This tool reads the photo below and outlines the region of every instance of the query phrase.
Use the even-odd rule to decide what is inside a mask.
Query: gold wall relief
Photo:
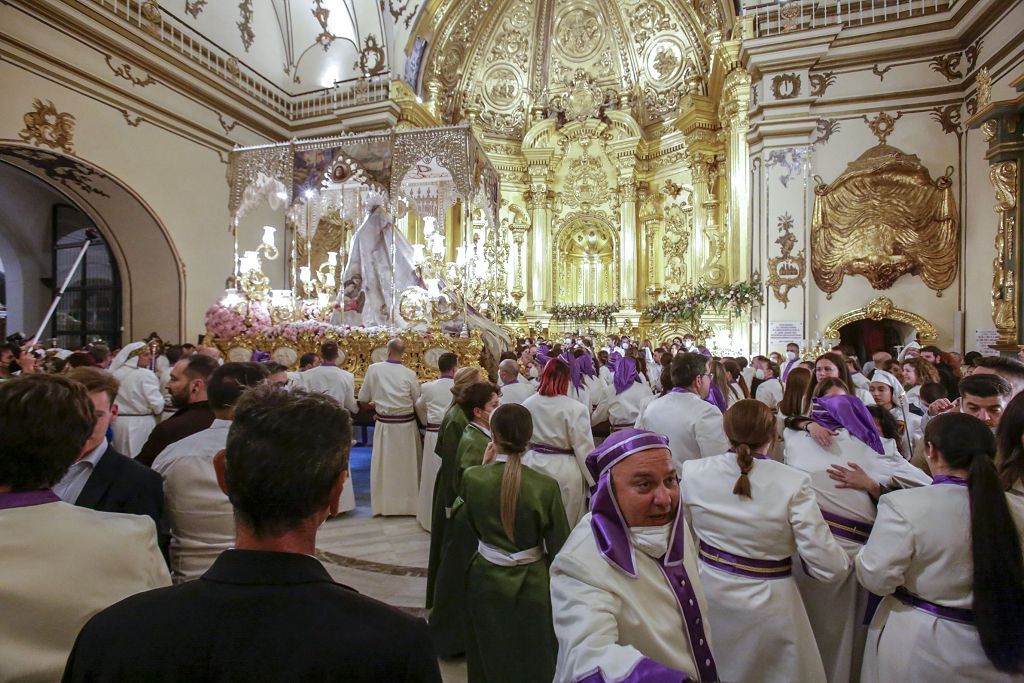
[[[880,144],[884,145],[888,137],[894,129],[896,121],[902,117],[903,112],[897,112],[896,118],[883,111],[879,113],[874,119],[868,119],[867,115],[862,115],[862,119],[866,122],[869,128],[879,141]]]
[[[672,203],[667,207],[664,217],[664,240],[662,245],[664,253],[665,271],[665,288],[668,293],[678,293],[688,280],[688,270],[687,266],[691,237],[693,230],[693,207],[689,204]]]
[[[832,320],[825,328],[823,335],[826,339],[840,339],[840,328],[860,320],[868,320],[877,321],[885,319],[892,320],[910,325],[916,329],[919,341],[924,344],[932,343],[936,341],[938,337],[937,329],[924,317],[910,311],[897,308],[889,298],[881,296],[869,302],[866,306],[843,314]]]
[[[145,119],[141,116],[132,116],[128,110],[124,109],[119,109],[120,113],[122,113],[126,123],[131,127],[138,127]]]
[[[876,63],[871,70],[873,74],[879,77],[880,81],[884,81],[885,75],[893,68],[892,65],[888,65],[882,68]]]
[[[134,73],[133,66],[122,59],[119,66],[115,66],[110,55],[104,54],[105,62],[114,75],[127,81],[134,86],[144,87],[157,82],[148,72],[143,78]]]
[[[959,104],[954,103],[944,107],[938,106],[930,110],[930,117],[941,125],[944,134],[955,133],[959,139],[962,134],[961,119],[961,112]]]
[[[962,58],[962,53],[957,52],[934,57],[930,62],[931,69],[940,74],[948,81],[954,81],[962,78],[963,74],[959,68]]]
[[[918,158],[883,143],[869,149],[848,167],[834,183],[828,184],[816,177],[811,243],[812,271],[817,285],[829,296],[840,288],[845,274],[865,276],[874,289],[887,289],[903,274],[918,275],[938,295],[955,280],[959,264],[959,217],[952,190],[951,167],[935,182]],[[879,139],[888,134],[881,129]]]
[[[816,97],[824,96],[828,88],[836,82],[835,73],[830,71],[817,74],[810,74],[808,78],[810,86],[810,95]]]
[[[364,40],[364,44],[355,63],[353,68],[358,70],[365,76],[372,76],[377,75],[385,71],[387,67],[387,62],[385,52],[375,35],[371,33],[367,35]]]
[[[789,298],[789,291],[797,287],[803,287],[806,267],[805,260],[805,251],[802,250],[794,255],[793,251],[797,243],[797,239],[793,232],[794,224],[794,219],[788,212],[779,217],[778,224],[779,236],[774,242],[780,246],[780,255],[769,259],[768,267],[769,275],[767,282],[776,300],[788,308]]]
[[[58,112],[52,100],[46,100],[45,104],[39,99],[35,99],[33,103],[34,110],[23,115],[25,128],[20,131],[19,136],[22,140],[37,145],[44,145],[53,149],[57,149],[68,154],[73,154],[73,139],[75,123],[75,118],[72,114],[64,112]]]
[[[993,261],[992,300],[992,318],[1002,344],[1017,344],[1018,324],[1018,313],[1016,295],[1016,282],[1017,274],[1015,270],[1016,238],[1016,209],[1019,201],[1018,192],[1018,166],[1016,161],[1003,161],[990,166],[990,179],[993,185],[997,203],[994,209],[999,216],[996,228],[995,248],[996,254]]]

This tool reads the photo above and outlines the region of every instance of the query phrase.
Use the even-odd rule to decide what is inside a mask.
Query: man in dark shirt
[[[158,455],[169,445],[185,437],[209,428],[215,418],[207,400],[207,379],[218,366],[217,360],[203,354],[193,354],[178,361],[172,369],[167,388],[177,412],[154,428],[136,459],[150,467]]]
[[[425,623],[334,582],[314,555],[318,526],[338,511],[341,492],[346,482],[351,431],[349,413],[330,397],[266,384],[247,390],[237,404],[225,451],[215,456],[214,467],[235,511],[236,547],[223,553],[199,580],[135,595],[97,614],[81,629],[63,676],[64,682],[149,681],[346,681],[351,683],[406,682],[442,683]]]
[[[919,354],[922,358],[935,366],[940,378],[940,381],[946,389],[949,400],[952,401],[959,397],[958,380],[954,374],[952,368],[942,360],[942,352],[937,346],[929,345],[922,348]]]

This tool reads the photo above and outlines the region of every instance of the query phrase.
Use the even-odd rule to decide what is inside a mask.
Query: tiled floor
[[[372,597],[416,615],[425,616],[424,604],[427,561],[430,537],[418,524],[414,517],[372,517],[369,508],[369,471],[370,449],[366,447],[352,448],[350,459],[351,482],[355,487],[357,509],[325,523],[318,534],[318,556],[336,580]],[[465,662],[461,661],[440,662],[444,683],[463,683],[467,680]]]

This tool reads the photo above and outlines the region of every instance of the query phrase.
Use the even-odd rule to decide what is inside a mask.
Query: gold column
[[[620,175],[618,182],[618,195],[620,215],[619,272],[620,281],[619,304],[624,311],[635,310],[637,302],[636,288],[637,284],[637,244],[636,205],[637,185],[630,168],[628,175]]]
[[[718,284],[724,281],[725,272],[720,263],[724,256],[721,229],[718,213],[719,203],[716,197],[716,182],[720,172],[720,165],[714,154],[695,152],[690,155],[690,165],[694,188],[693,205],[694,236],[697,242],[695,270],[706,279],[709,284]]]
[[[552,302],[551,281],[552,265],[551,254],[553,247],[550,243],[549,233],[551,218],[551,194],[546,178],[546,168],[543,174],[531,174],[531,188],[525,195],[532,223],[531,288],[529,293],[530,307],[533,313],[544,313]]]
[[[1017,236],[1017,219],[1019,171],[1017,160],[998,162],[990,166],[990,179],[993,185],[997,202],[995,210],[999,217],[996,229],[995,247],[996,255],[993,262],[992,303],[992,316],[995,327],[999,334],[999,344],[1009,346],[1018,344],[1019,314],[1017,303],[1017,282],[1018,272],[1016,266],[1019,260],[1019,248]]]
[[[737,67],[726,76],[719,113],[725,145],[726,168],[724,196],[728,197],[728,205],[726,232],[727,255],[748,254],[751,246],[749,232],[747,228],[749,220],[749,181],[748,170],[749,152],[746,137],[749,127],[748,113],[750,97],[750,76],[744,69]],[[748,279],[750,275],[748,258],[728,258],[728,272],[732,281]]]
[[[526,292],[526,281],[527,267],[525,245],[528,226],[513,223],[510,229],[513,237],[514,249],[514,258],[511,296],[518,307]]]

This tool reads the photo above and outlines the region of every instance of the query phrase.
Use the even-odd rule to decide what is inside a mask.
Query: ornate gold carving
[[[553,35],[555,45],[561,54],[574,61],[581,61],[594,54],[603,42],[605,29],[600,18],[591,8],[577,6],[562,14],[557,21]]]
[[[810,74],[808,78],[810,86],[810,95],[816,97],[824,96],[827,90],[836,80],[834,72],[829,71],[819,74]]]
[[[185,0],[185,12],[191,15],[195,20],[203,10],[208,0]]]
[[[231,55],[228,59],[226,63],[226,69],[229,75],[237,79],[240,75],[240,66],[237,58]]]
[[[162,20],[159,4],[154,0],[145,0],[140,7],[143,18],[148,22],[159,25]]]
[[[489,57],[493,61],[510,63],[516,65],[524,73],[528,66],[529,50],[530,9],[528,2],[519,2],[503,17],[500,31],[493,41]],[[490,80],[485,77],[485,83]]]
[[[779,74],[773,77],[771,87],[774,98],[778,100],[782,100],[795,98],[799,96],[801,89],[801,77],[793,72],[788,74]]]
[[[987,67],[983,67],[978,73],[976,78],[977,92],[977,105],[978,109],[983,109],[992,102],[992,87],[993,81]]]
[[[245,51],[249,51],[255,39],[255,34],[251,24],[253,16],[252,0],[241,0],[238,6],[240,13],[240,21],[236,23]]]
[[[794,220],[789,213],[785,213],[778,219],[778,228],[780,235],[774,242],[780,246],[780,255],[769,259],[768,268],[770,274],[767,283],[777,301],[783,303],[784,307],[788,307],[789,300],[788,295],[791,289],[804,286],[805,271],[806,267],[804,250],[792,255],[798,239],[793,233]]]
[[[156,82],[151,74],[146,74],[145,78],[140,78],[133,73],[133,65],[123,61],[120,66],[115,67],[113,63],[110,55],[104,55],[106,63],[114,75],[125,80],[130,82],[133,86],[145,87]]]
[[[353,68],[357,69],[365,76],[372,76],[377,75],[385,71],[387,67],[386,55],[383,48],[379,43],[375,35],[371,33],[366,36],[363,47],[360,51],[359,56]]]
[[[412,0],[406,0],[403,2],[397,2],[394,0],[386,0],[386,7],[396,24],[400,22],[404,23],[405,29],[409,28],[413,20],[420,10],[420,4],[411,8]],[[379,0],[381,11],[385,9],[385,0]]]
[[[935,342],[938,337],[937,329],[924,317],[912,312],[898,308],[894,304],[890,299],[884,296],[879,296],[871,301],[864,307],[848,312],[833,319],[825,328],[823,335],[826,339],[839,339],[841,328],[851,323],[863,320],[870,320],[877,321],[887,319],[907,324],[915,328],[920,342],[926,344]]]
[[[633,32],[637,53],[641,53],[648,40],[659,32],[676,30],[676,26],[660,4],[651,0],[645,0],[634,7],[630,13],[630,26]]]
[[[73,154],[73,136],[75,124],[75,117],[69,113],[58,112],[52,100],[47,100],[45,105],[40,99],[35,99],[33,103],[34,110],[23,115],[25,127],[19,134],[20,139],[36,145],[44,145],[53,149],[58,149],[68,154]]]
[[[847,167],[846,171],[830,185],[817,178],[812,228],[812,271],[817,285],[830,297],[841,285],[845,274],[865,276],[874,289],[887,289],[903,274],[920,275],[925,284],[939,294],[955,280],[958,267],[959,243],[959,218],[951,186],[952,167],[947,168],[947,174],[934,181],[917,157],[881,143],[869,149]]]
[[[802,11],[800,2],[792,1],[781,5],[779,13],[780,25],[783,31],[787,32],[797,30],[801,28],[800,22]]]
[[[996,254],[993,261],[992,300],[992,318],[1002,344],[1017,344],[1019,313],[1016,300],[1016,229],[1016,209],[1018,202],[1018,167],[1016,161],[1005,161],[993,164],[990,168],[990,180],[993,186],[997,203],[993,210],[1000,216],[996,228],[995,248]]]
[[[615,93],[610,91],[604,91],[598,85],[595,78],[582,69],[577,69],[571,81],[566,82],[567,92],[552,99],[551,106],[553,110],[563,114],[568,121],[583,121],[589,118],[599,118],[603,109],[612,105],[615,100]]]
[[[609,196],[609,186],[608,179],[599,159],[591,157],[584,148],[581,155],[570,162],[566,174],[565,192],[562,198],[563,203],[572,207],[580,207],[585,209],[591,206],[603,203]]]
[[[930,113],[931,118],[940,124],[945,134],[955,133],[959,139],[962,133],[961,124],[961,113],[959,104],[951,104],[944,107],[940,106],[933,108]]]
[[[666,209],[664,219],[664,236],[663,249],[665,261],[665,287],[667,292],[671,294],[678,293],[687,282],[688,275],[687,264],[693,226],[693,207],[688,204],[672,203]]]
[[[982,124],[981,129],[986,142],[990,142],[995,138],[998,131],[998,123],[996,119],[989,119]]]
[[[931,60],[930,65],[932,70],[942,75],[948,81],[953,81],[962,78],[963,74],[959,68],[962,58],[962,54],[958,52],[944,55],[938,55]]]
[[[895,125],[895,121],[902,117],[902,112],[898,112],[895,118],[885,112],[881,112],[873,119],[868,119],[867,115],[862,115],[863,120],[866,122],[869,128],[879,141],[880,145],[884,145],[888,136],[892,133]]]

